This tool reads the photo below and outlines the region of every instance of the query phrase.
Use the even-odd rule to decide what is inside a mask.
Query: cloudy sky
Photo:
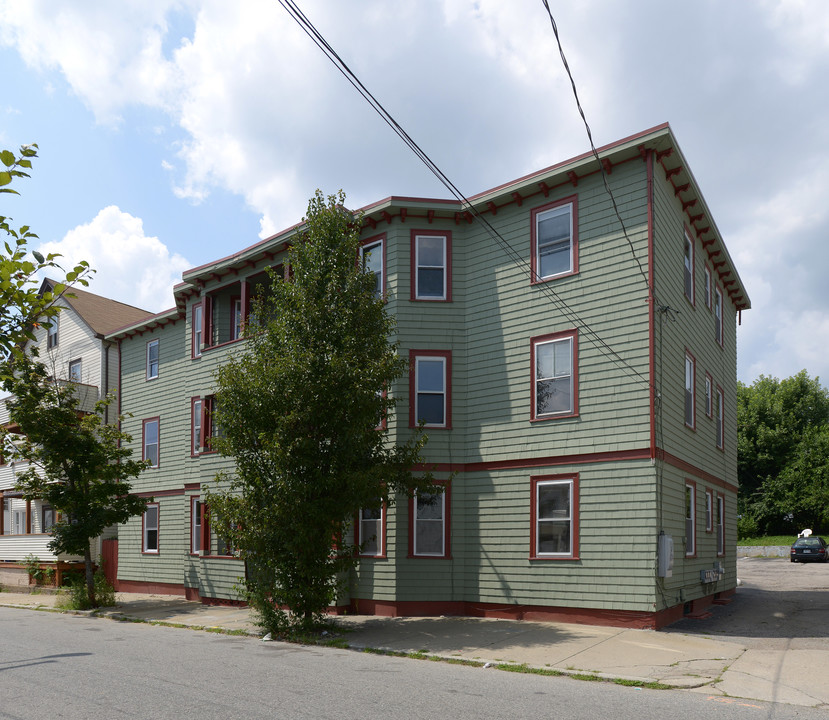
[[[170,289],[182,271],[233,252],[300,220],[313,190],[345,190],[354,208],[393,194],[444,197],[447,193],[372,111],[275,0],[77,0],[0,0],[0,148],[38,142],[41,151],[31,180],[19,185],[22,197],[4,196],[0,212],[33,226],[47,249],[87,260],[99,270],[91,290],[156,312],[172,305]],[[739,378],[749,383],[761,373],[786,378],[804,368],[829,385],[829,121],[829,4],[820,0],[756,0],[752,2],[633,0],[550,2],[597,146],[670,121],[753,300],[738,330]],[[297,0],[305,13],[366,85],[464,193],[469,196],[590,149],[542,0]]]

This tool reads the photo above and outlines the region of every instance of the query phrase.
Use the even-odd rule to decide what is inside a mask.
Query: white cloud
[[[171,252],[158,238],[145,235],[142,220],[122,211],[117,206],[110,206],[101,210],[93,220],[69,231],[62,240],[41,245],[39,250],[44,253],[60,253],[63,257],[58,260],[65,270],[85,259],[96,272],[88,288],[91,292],[148,310],[157,312],[173,306],[172,286],[181,279],[182,272],[192,266],[183,256]]]

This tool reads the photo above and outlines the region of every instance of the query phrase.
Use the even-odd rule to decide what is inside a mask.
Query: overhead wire
[[[463,212],[467,212],[480,222],[491,239],[495,240],[523,272],[535,283],[540,279],[522,254],[515,250],[491,224],[487,218],[480,212],[394,118],[360,80],[302,11],[294,0],[277,0],[281,5],[338,70],[401,139],[460,204]],[[604,351],[615,364],[649,387],[651,383],[639,370],[624,359],[572,308],[553,290],[549,283],[540,283],[536,286],[556,305],[564,317],[575,326],[579,327],[596,346]],[[634,258],[642,271],[641,264],[634,254]],[[621,221],[614,199],[613,204]],[[602,163],[599,168],[603,171]]]

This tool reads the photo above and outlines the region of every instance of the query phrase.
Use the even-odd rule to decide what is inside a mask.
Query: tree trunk
[[[91,550],[87,541],[84,555],[85,571],[85,578],[89,603],[91,608],[97,608],[97,600],[95,595],[94,572]]]

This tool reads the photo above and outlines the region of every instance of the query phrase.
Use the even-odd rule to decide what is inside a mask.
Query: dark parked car
[[[808,537],[801,537],[796,540],[791,547],[790,556],[791,562],[801,561],[825,562],[829,561],[829,549],[825,540],[821,537],[812,535]]]

